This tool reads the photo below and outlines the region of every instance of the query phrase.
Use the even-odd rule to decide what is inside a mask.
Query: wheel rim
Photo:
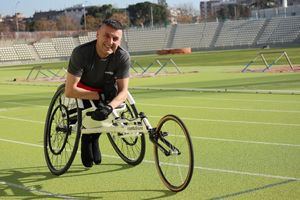
[[[80,128],[81,124],[79,118],[81,118],[81,114],[79,109],[77,107],[77,103],[76,99],[69,99],[64,96],[64,90],[62,89],[58,91],[50,107],[49,108],[49,112],[47,116],[45,131],[45,155],[48,167],[53,174],[59,175],[65,172],[70,166],[76,154],[80,137]],[[70,126],[70,118],[76,116],[77,127],[74,126],[74,130]],[[77,111],[72,117],[69,113],[71,109],[76,109]]]
[[[176,118],[170,117],[165,117],[159,124],[157,130],[159,133],[159,137],[165,138],[167,140],[178,149],[180,153],[178,153],[174,150],[172,155],[167,156],[160,150],[155,145],[154,152],[156,161],[156,165],[161,178],[165,185],[170,189],[174,191],[180,191],[184,189],[188,184],[191,178],[193,169],[193,155],[190,138],[184,125]],[[171,149],[164,144],[159,140],[157,141],[167,149]],[[166,134],[168,132],[167,136],[162,136]]]
[[[110,136],[113,141],[114,144],[112,145],[114,146],[118,149],[117,152],[121,157],[124,160],[130,164],[132,162],[134,162],[140,159],[141,153],[143,151],[144,135],[140,135],[135,137],[129,137],[125,139],[126,138],[120,138],[121,136],[119,133],[118,136],[111,134]]]
[[[69,115],[68,115],[66,106],[62,105],[58,105],[54,110],[52,114],[50,120],[51,122],[50,127],[50,135],[48,143],[49,143],[49,148],[52,154],[57,155],[61,154],[68,140],[68,137],[70,133],[69,122]],[[51,133],[55,132],[52,135]]]
[[[121,133],[117,133],[115,134],[108,134],[108,137],[113,147],[118,154],[123,160],[129,164],[134,165],[135,165],[139,164],[142,160],[144,156],[145,150],[145,141],[144,134],[140,134],[135,136],[125,137],[121,137],[125,135]],[[134,105],[130,105],[128,101],[126,101],[126,110],[121,113],[120,115],[122,119],[127,119],[128,121],[136,119],[137,117],[133,109]]]

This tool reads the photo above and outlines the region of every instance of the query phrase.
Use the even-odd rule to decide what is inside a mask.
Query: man
[[[129,53],[120,47],[122,36],[122,24],[116,20],[108,19],[102,22],[102,24],[97,31],[96,40],[90,42],[79,46],[74,49],[69,62],[68,71],[66,79],[65,95],[70,98],[79,98],[84,100],[94,100],[98,107],[90,117],[95,120],[105,120],[111,112],[115,108],[125,101],[127,97],[129,78],[130,58]],[[93,163],[97,164],[101,164],[101,156],[98,139],[99,139],[100,133],[96,133],[94,134],[82,135],[81,144],[81,156],[82,162],[85,167],[92,167]],[[86,105],[88,101],[84,101]]]

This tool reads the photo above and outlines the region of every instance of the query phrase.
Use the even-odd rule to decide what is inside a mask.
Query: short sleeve
[[[124,51],[123,51],[120,57],[120,61],[118,69],[115,75],[117,79],[119,79],[128,78],[130,74],[129,73],[130,68],[131,64],[131,60],[128,52]]]
[[[79,49],[78,47],[74,49],[70,58],[68,68],[68,72],[73,75],[79,77],[81,76],[83,72],[82,65],[82,60],[83,62],[82,55],[80,53]]]

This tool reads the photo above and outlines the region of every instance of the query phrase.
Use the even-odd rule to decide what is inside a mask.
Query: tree
[[[74,30],[78,30],[80,29],[79,24],[76,24],[76,21],[72,18],[69,16],[62,15],[60,16],[59,16],[56,22],[57,29],[61,31]]]
[[[52,20],[48,20],[45,18],[43,18],[34,22],[34,30],[37,31],[57,31],[57,29],[56,22]]]
[[[237,7],[238,17],[241,18],[249,18],[251,15],[251,11],[249,7],[245,5],[238,5]]]
[[[221,5],[223,6],[216,12],[217,18],[218,18],[224,21],[224,20],[229,19],[235,19],[246,18],[250,17],[251,13],[250,8],[247,6],[239,4],[240,5],[234,4],[229,4],[225,5]]]
[[[114,10],[111,4],[106,4],[104,5],[100,6],[102,7],[94,6],[89,7],[85,10],[87,10],[86,16],[90,15],[101,20],[102,22],[105,18],[106,19],[110,18],[113,14]]]
[[[228,8],[227,6],[221,6],[221,8],[216,12],[217,14],[218,19],[222,19],[223,21],[227,19],[228,17],[228,11],[229,13]]]
[[[127,14],[125,13],[127,12],[115,12],[112,16],[111,18],[117,20],[123,24],[123,26],[128,27],[129,25],[129,18]]]
[[[193,16],[191,15],[185,15],[181,14],[177,16],[177,23],[184,23],[182,24],[187,23],[192,23],[193,21]]]
[[[168,6],[167,2],[165,1],[167,0],[158,0],[158,4],[163,6],[167,8]]]
[[[0,32],[9,32],[10,30],[9,26],[5,23],[4,22],[0,22]]]
[[[90,15],[87,15],[86,18],[86,26],[87,30],[89,30],[93,31],[98,29],[100,23],[101,23],[100,19],[94,17]]]
[[[279,6],[277,4],[278,1],[274,0],[254,0],[254,1],[251,5],[252,8],[261,9],[271,8]]]
[[[135,26],[150,26],[152,22],[152,18],[150,17],[153,17],[153,24],[158,25],[162,25],[166,24],[166,22],[169,16],[169,12],[168,12],[167,8],[161,5],[155,4],[148,2],[144,2],[142,3],[138,3],[133,5],[129,5],[128,7],[129,17],[130,23]]]
[[[192,3],[183,3],[176,6],[176,7],[179,12],[176,19],[178,23],[190,23],[197,22],[197,16],[196,18],[198,11],[194,7]]]

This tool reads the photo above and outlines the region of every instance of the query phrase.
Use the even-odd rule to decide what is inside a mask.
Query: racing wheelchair
[[[158,124],[154,129],[143,112],[138,113],[133,96],[129,93],[126,101],[121,105],[113,110],[108,119],[101,121],[94,121],[86,114],[96,109],[96,107],[91,100],[91,108],[84,109],[83,100],[65,97],[64,92],[65,84],[59,86],[52,99],[47,112],[44,130],[44,154],[47,165],[51,173],[55,175],[62,175],[69,169],[76,155],[78,148],[81,134],[102,133],[106,133],[113,148],[123,161],[134,166],[140,164],[144,158],[145,152],[145,137],[148,136],[154,147],[154,158],[156,167],[159,175],[162,181],[167,188],[172,191],[177,192],[184,190],[189,184],[193,174],[194,163],[194,159],[192,143],[189,133],[185,125],[179,118],[174,115],[167,115],[161,118]]]

